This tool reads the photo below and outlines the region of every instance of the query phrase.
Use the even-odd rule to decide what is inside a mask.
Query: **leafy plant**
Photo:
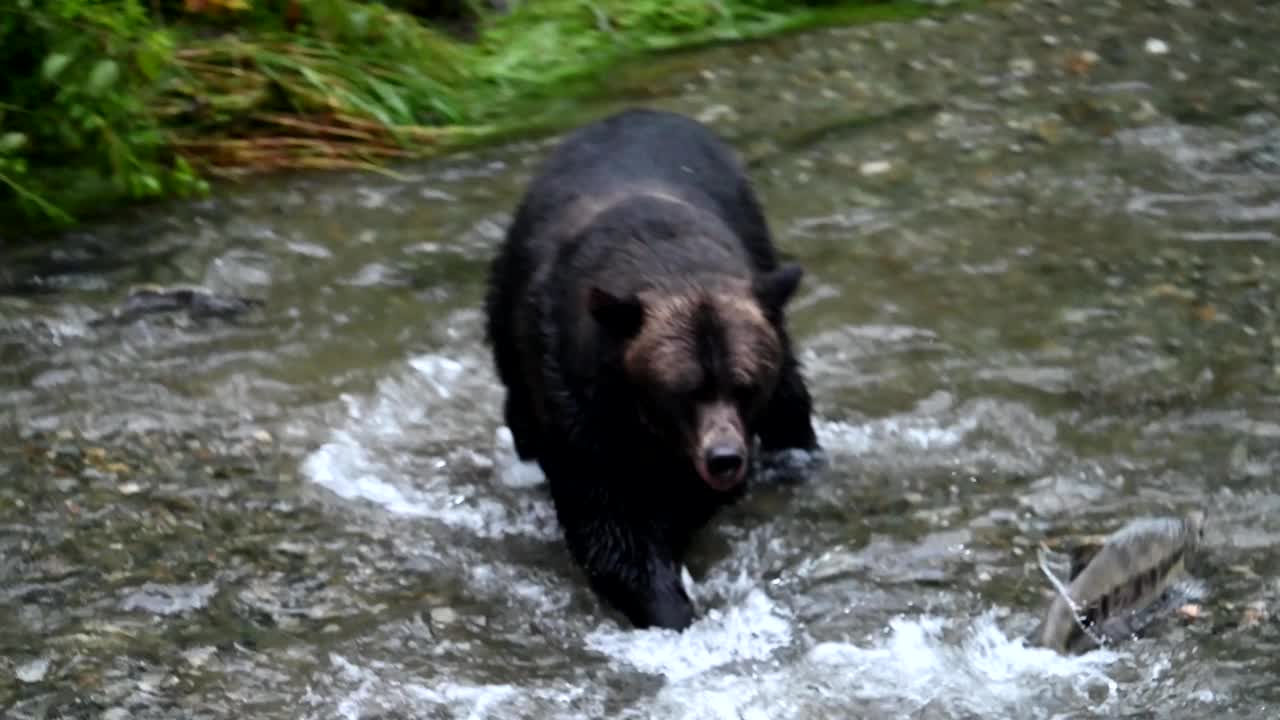
[[[55,0],[51,2],[17,0],[12,8],[0,11],[0,61],[8,72],[0,91],[0,132],[8,140],[0,145],[0,182],[14,194],[19,210],[67,223],[72,217],[60,204],[107,193],[138,199],[200,191],[204,186],[187,163],[169,153],[163,131],[148,107],[172,73],[173,40],[165,30],[154,26],[140,0]]]

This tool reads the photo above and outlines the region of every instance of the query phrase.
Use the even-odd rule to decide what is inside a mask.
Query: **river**
[[[523,186],[552,140],[525,141],[394,169],[396,174],[296,174],[223,188],[211,199],[134,209],[39,247],[0,249],[0,710],[9,718],[675,718],[1276,717],[1280,707],[1280,478],[1280,54],[1280,4],[1165,2],[1005,2],[932,20],[828,30],[671,56],[620,78],[611,106],[637,104],[683,111],[713,124],[747,156],[781,248],[809,269],[791,316],[830,463],[801,486],[759,485],[702,533],[689,563],[702,618],[684,634],[626,629],[592,597],[564,549],[538,469],[515,462],[480,325],[484,272]],[[1190,571],[1210,588],[1197,617],[1174,617],[1154,636],[1076,658],[1021,644],[1050,599],[1034,555],[1041,539],[1114,530],[1133,516],[1174,514],[1199,505],[1209,517],[1203,549]],[[92,323],[138,282],[193,283],[266,301],[235,321],[162,314],[124,325]]]

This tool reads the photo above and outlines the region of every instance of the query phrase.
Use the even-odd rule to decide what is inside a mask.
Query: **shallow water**
[[[781,246],[810,270],[792,315],[831,464],[801,487],[760,486],[704,532],[689,565],[702,617],[686,634],[627,630],[590,595],[563,549],[539,471],[514,461],[478,313],[485,265],[546,142],[524,143],[400,170],[402,177],[311,175],[261,181],[205,202],[153,207],[72,235],[50,250],[6,250],[0,272],[0,657],[0,705],[7,717],[518,718],[1275,717],[1280,699],[1280,631],[1270,612],[1280,598],[1280,290],[1280,62],[1273,50],[1280,10],[1274,3],[1170,1],[1119,10],[1116,3],[1016,3],[943,20],[830,31],[671,58],[625,87],[627,100],[703,116],[748,155]],[[1021,645],[1049,598],[1033,550],[1044,537],[1114,530],[1136,514],[1174,514],[1198,504],[1210,515],[1204,550],[1192,570],[1211,590],[1198,620],[1174,619],[1157,636],[1074,659]],[[233,322],[164,316],[121,327],[89,325],[137,282],[192,282],[265,299],[265,308]]]

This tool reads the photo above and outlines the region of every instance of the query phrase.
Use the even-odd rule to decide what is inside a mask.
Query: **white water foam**
[[[661,629],[636,630],[611,623],[599,626],[584,637],[586,646],[609,657],[616,668],[660,675],[674,682],[713,672],[717,668],[767,660],[779,650],[794,645],[798,626],[790,609],[762,589],[759,578],[765,573],[771,558],[786,556],[785,548],[774,527],[765,525],[732,542],[732,547],[722,560],[709,569],[706,578],[695,584],[685,571],[685,586],[699,614],[691,626],[680,633]]]
[[[949,393],[939,392],[923,399],[910,412],[861,422],[815,420],[815,431],[825,453],[834,460],[854,458],[859,466],[887,465],[901,471],[917,467],[935,468],[943,466],[990,465],[1009,471],[1035,473],[1044,471],[1045,460],[1057,452],[1055,424],[1022,404],[981,398],[957,404]]]
[[[665,676],[668,680],[678,681],[697,676],[727,664],[768,658],[774,651],[789,644],[793,635],[793,623],[789,615],[761,590],[753,588],[738,602],[726,608],[710,608],[683,632],[657,629],[635,630],[614,625],[599,628],[584,638],[587,646],[637,670]]]
[[[349,432],[337,431],[333,441],[325,444],[305,459],[302,466],[303,473],[313,481],[327,488],[346,500],[361,499],[373,502],[396,514],[405,515],[427,515],[427,505],[422,502],[410,502],[400,489],[379,477],[387,468],[373,460],[357,440]]]
[[[425,681],[403,669],[379,661],[360,665],[337,653],[329,655],[332,675],[320,679],[308,691],[301,703],[310,709],[301,716],[306,720],[360,720],[386,713],[408,713],[411,717],[490,718],[551,717],[570,706],[581,706],[586,691],[582,684],[564,681],[543,685],[519,686],[503,683],[474,683],[454,678],[437,678]],[[330,693],[340,694],[341,699],[335,706],[330,699]],[[590,715],[598,717],[603,708],[595,707]]]
[[[612,715],[625,718],[798,720],[815,717],[909,717],[923,712],[936,717],[1052,717],[1052,707],[1103,714],[1117,706],[1124,688],[1107,675],[1107,669],[1127,655],[1102,649],[1082,656],[1066,656],[1026,645],[997,626],[995,610],[971,619],[948,619],[930,615],[894,618],[883,631],[863,642],[825,641],[814,643],[794,658],[772,659],[779,647],[794,644],[792,621],[762,592],[754,590],[727,612],[706,617],[681,634],[665,631],[595,631],[588,636],[587,645],[631,669],[665,676],[666,683],[655,695]],[[448,709],[452,717],[483,718],[535,717],[564,718],[601,717],[609,695],[602,686],[584,676],[518,684],[471,682],[455,675],[424,680],[411,669],[379,661],[357,662],[336,654],[330,656],[330,667],[312,686],[303,702],[313,710],[306,718],[360,718],[383,712],[407,712],[419,717]],[[1159,667],[1143,673],[1143,684],[1159,676]]]
[[[887,454],[897,451],[941,450],[956,447],[962,443],[966,435],[978,426],[977,417],[969,416],[959,419],[955,424],[945,425],[933,418],[917,418],[893,417],[862,424],[855,424],[839,421],[817,423],[815,429],[819,442],[828,452],[852,455]]]
[[[603,654],[619,681],[637,672],[661,676],[666,684],[657,696],[621,713],[626,716],[761,718],[818,716],[873,704],[892,717],[929,706],[949,715],[1021,713],[1047,693],[1066,693],[1076,706],[1109,702],[1116,686],[1100,671],[1114,656],[1097,652],[1083,658],[1063,658],[1007,638],[988,615],[969,622],[928,617],[894,620],[885,633],[863,644],[828,641],[812,645],[809,635],[822,629],[802,627],[781,595],[766,593],[761,582],[768,564],[788,555],[772,545],[780,540],[768,525],[749,531],[691,593],[701,612],[692,627],[681,633],[625,628],[610,618],[587,630],[569,617],[556,633],[559,640]],[[314,482],[347,499],[367,501],[391,514],[427,518],[484,538],[520,535],[551,539],[559,534],[537,467],[516,461],[509,433],[491,415],[501,402],[500,390],[484,358],[463,352],[415,357],[366,398],[349,399],[328,440],[305,460],[304,472]],[[867,422],[814,422],[827,453],[867,461],[938,463],[939,457],[1011,455],[1030,445],[1032,454],[1053,446],[1054,428],[1020,405],[981,400],[957,404],[948,393],[927,397],[911,412]],[[382,710],[410,711],[419,716],[446,707],[458,717],[581,716],[584,704],[603,708],[603,688],[566,678],[469,685],[453,671],[448,680],[419,680],[409,668],[335,655],[324,694],[339,705],[338,717],[359,717]],[[515,565],[478,563],[468,569],[466,584],[481,595],[507,595],[518,612],[565,615],[569,595],[549,591],[554,579]],[[473,450],[491,443],[491,455]]]
[[[1009,637],[996,625],[994,612],[988,612],[971,621],[949,620],[931,616],[893,619],[886,631],[866,644],[833,641],[816,643],[799,661],[766,673],[706,675],[666,686],[655,699],[647,716],[670,718],[796,718],[842,716],[855,709],[860,716],[906,717],[927,709],[932,716],[1036,717],[1047,693],[1065,695],[1074,707],[1104,710],[1117,698],[1117,685],[1103,671],[1121,656],[1102,650],[1078,657],[1065,657],[1048,650],[1027,647],[1018,639]]]
[[[474,353],[425,354],[408,360],[406,368],[380,382],[371,397],[344,396],[345,410],[327,440],[301,463],[306,478],[347,500],[365,500],[395,515],[432,519],[448,526],[486,538],[521,535],[553,540],[557,535],[553,509],[546,495],[533,487],[541,474],[516,461],[509,442],[495,441],[493,455],[476,452],[493,420],[489,413],[501,403],[487,359]],[[499,483],[476,481],[493,475]]]
[[[694,625],[682,633],[663,630],[635,630],[606,619],[589,631],[567,614],[568,594],[547,592],[547,580],[532,569],[484,562],[468,569],[467,584],[475,594],[500,594],[513,600],[519,612],[564,618],[552,646],[531,651],[575,654],[584,647],[609,657],[611,670],[601,684],[601,673],[587,664],[551,679],[522,678],[508,682],[473,682],[470,667],[437,668],[439,676],[424,680],[419,669],[349,654],[331,654],[329,666],[315,677],[304,703],[313,711],[306,718],[364,718],[383,712],[424,718],[446,710],[450,717],[505,719],[516,718],[636,717],[644,708],[605,712],[617,683],[628,683],[636,671],[664,676],[668,682],[683,682],[770,660],[779,649],[795,645],[796,624],[790,612],[760,588],[761,566],[777,541],[764,527],[737,541],[733,552],[690,590],[702,613]],[[511,638],[517,643],[545,641]],[[558,647],[565,640],[578,648]]]

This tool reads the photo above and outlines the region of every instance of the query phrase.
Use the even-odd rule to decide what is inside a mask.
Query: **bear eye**
[[[734,400],[741,405],[748,406],[753,405],[758,396],[758,386],[754,383],[735,383],[731,390]]]

